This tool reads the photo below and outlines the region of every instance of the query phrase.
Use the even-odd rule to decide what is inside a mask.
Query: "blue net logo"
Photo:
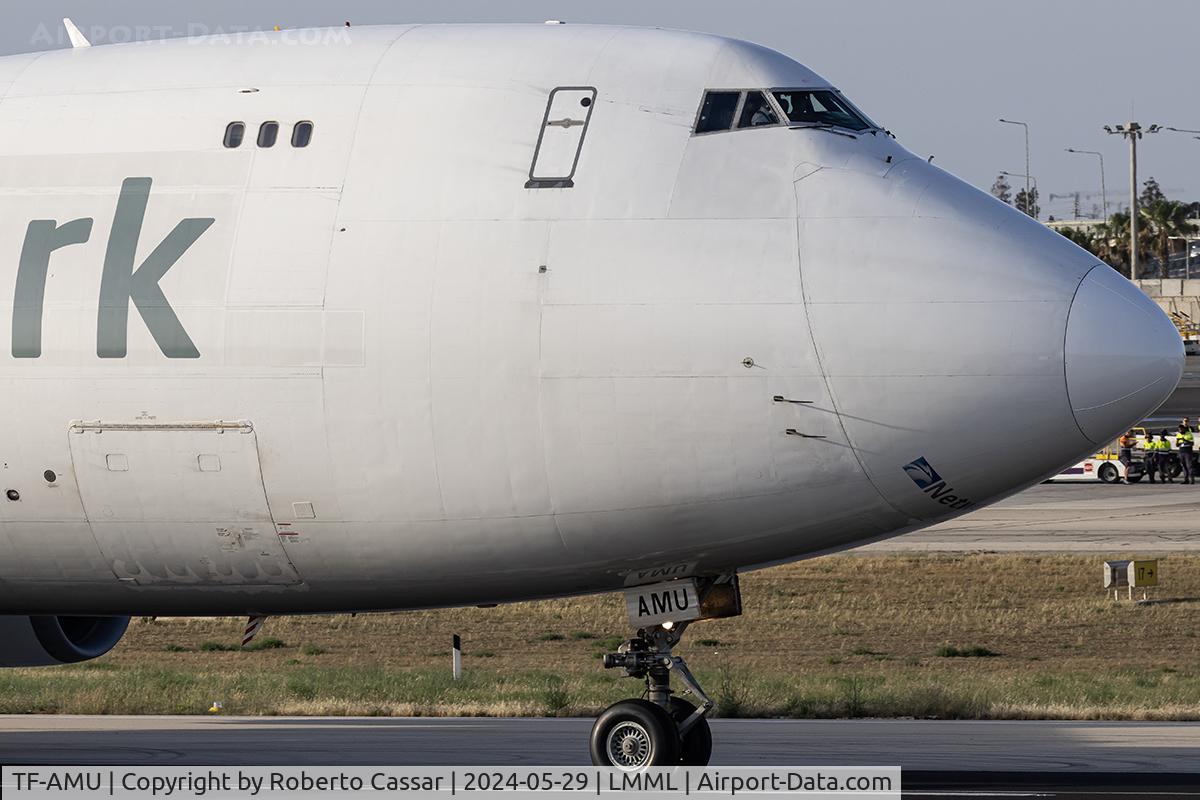
[[[919,488],[925,489],[942,480],[940,476],[928,461],[924,457],[920,457],[903,467],[904,470]]]
[[[956,493],[955,489],[948,484],[924,457],[919,457],[902,468],[922,492],[932,500],[953,510],[961,510],[973,505],[973,501]]]

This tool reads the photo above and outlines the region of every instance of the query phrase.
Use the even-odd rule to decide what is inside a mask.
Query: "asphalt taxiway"
[[[909,534],[856,549],[855,553],[902,552],[1069,552],[1107,554],[1114,557],[1149,556],[1178,552],[1200,551],[1200,485],[1150,484],[1144,481],[1136,484],[1050,483],[1036,486],[1012,497],[950,521]]]
[[[1185,365],[1182,377],[1176,389],[1163,405],[1150,416],[1143,424],[1149,427],[1161,428],[1166,427],[1172,430],[1182,417],[1189,417],[1194,425],[1200,416],[1200,356],[1187,356],[1185,360]]]
[[[859,720],[713,720],[713,766],[901,765],[906,795],[968,796],[1120,796],[1200,797],[1200,723]],[[0,716],[0,764],[41,764],[202,766],[365,765],[554,766],[587,764],[588,719],[446,719]]]

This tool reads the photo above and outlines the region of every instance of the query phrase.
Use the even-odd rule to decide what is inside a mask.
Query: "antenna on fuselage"
[[[70,18],[63,18],[63,23],[66,29],[68,36],[73,48],[86,48],[91,46],[90,42],[83,33]]]

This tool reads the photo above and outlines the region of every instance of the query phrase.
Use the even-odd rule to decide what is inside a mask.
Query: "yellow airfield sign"
[[[1158,560],[1141,560],[1139,561],[1134,561],[1130,570],[1130,585],[1137,587],[1152,587],[1158,585]]]

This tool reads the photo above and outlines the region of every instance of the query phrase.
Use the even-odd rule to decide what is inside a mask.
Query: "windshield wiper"
[[[830,123],[790,123],[788,128],[797,129],[807,129],[820,130],[854,139],[858,138],[857,133],[852,132]]]

